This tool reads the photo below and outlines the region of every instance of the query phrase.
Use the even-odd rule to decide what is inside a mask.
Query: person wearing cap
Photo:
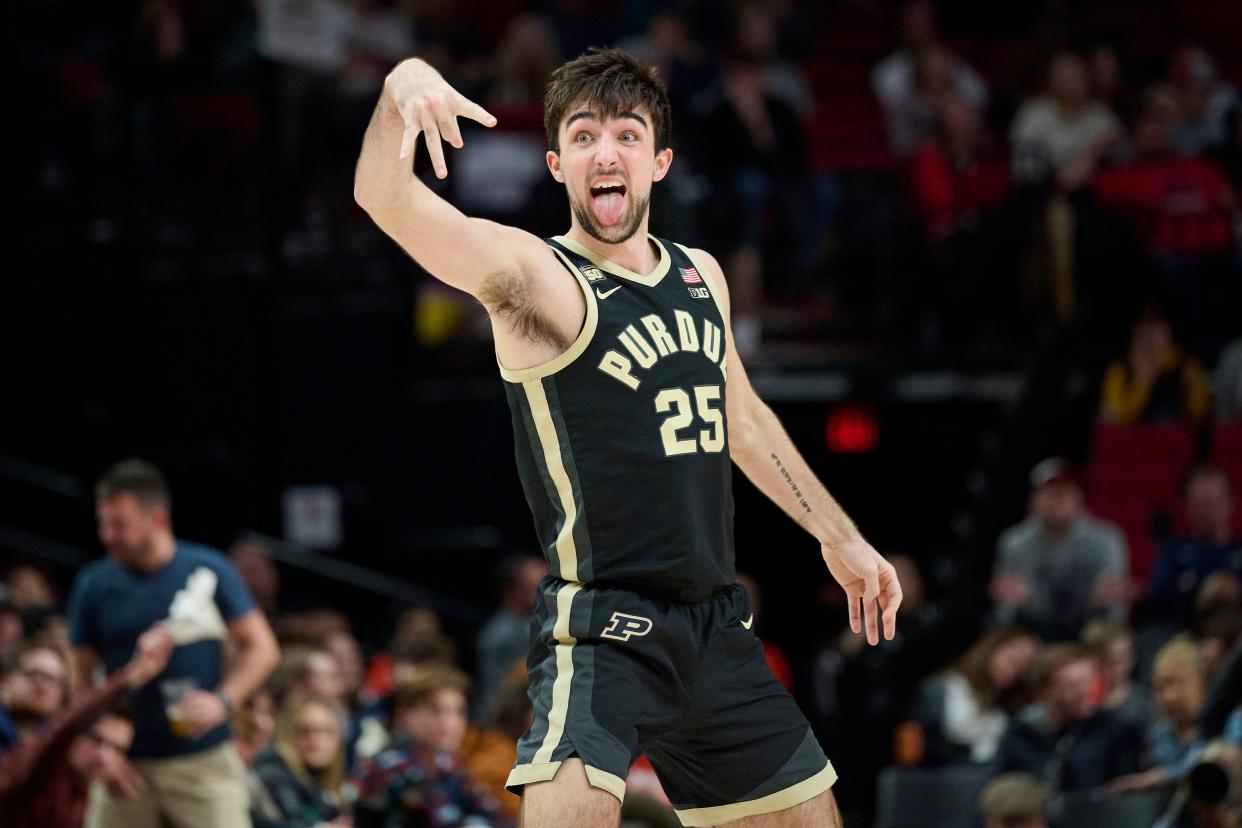
[[[980,811],[982,815],[984,828],[1048,828],[1047,813],[1050,794],[1049,789],[1030,774],[1014,772],[1001,775],[990,782],[982,791],[979,800]]]
[[[1077,640],[1085,623],[1095,617],[1121,618],[1126,614],[1129,598],[1129,558],[1124,536],[1116,526],[1091,516],[1086,510],[1081,486],[1072,466],[1063,459],[1052,457],[1036,465],[1030,475],[1031,493],[1028,517],[1000,535],[990,592],[994,604],[996,624],[1020,623],[1034,629],[1046,640]]]

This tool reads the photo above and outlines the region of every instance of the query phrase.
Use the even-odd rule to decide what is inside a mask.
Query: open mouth
[[[599,182],[590,188],[591,197],[595,205],[597,217],[602,225],[609,226],[615,224],[620,218],[624,208],[627,189],[625,185],[618,181]]]

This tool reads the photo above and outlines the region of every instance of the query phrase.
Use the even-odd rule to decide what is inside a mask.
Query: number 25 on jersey
[[[655,410],[661,414],[671,414],[661,423],[660,432],[666,456],[693,454],[700,449],[706,453],[718,453],[723,450],[725,443],[724,417],[720,405],[722,398],[720,385],[693,386],[693,407],[690,394],[684,388],[665,388],[655,396]],[[709,427],[698,430],[697,441],[694,435],[685,433],[693,422],[695,410],[700,421]]]

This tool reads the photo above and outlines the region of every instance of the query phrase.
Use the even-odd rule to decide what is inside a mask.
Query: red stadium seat
[[[1194,434],[1190,426],[1179,424],[1124,426],[1100,423],[1093,430],[1090,454],[1084,481],[1088,506],[1094,513],[1119,525],[1125,534],[1130,550],[1132,576],[1136,582],[1146,583],[1154,561],[1156,538],[1152,526],[1156,517],[1173,518],[1179,506],[1179,480],[1194,458]]]

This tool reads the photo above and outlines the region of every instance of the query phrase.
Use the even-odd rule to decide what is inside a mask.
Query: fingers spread
[[[451,145],[460,149],[463,145],[463,140],[457,120],[456,116],[449,113],[438,114],[437,115],[437,125],[443,138]]]

